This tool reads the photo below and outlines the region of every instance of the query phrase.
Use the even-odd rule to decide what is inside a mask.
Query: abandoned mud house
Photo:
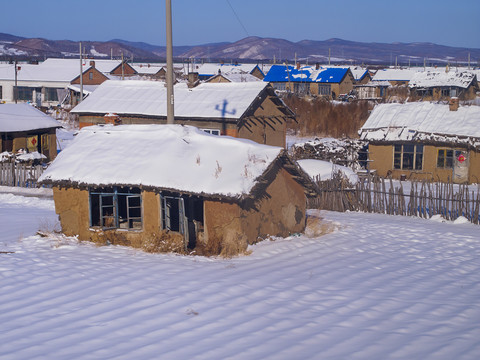
[[[203,83],[195,87],[190,87],[184,83],[175,84],[175,122],[181,124],[192,125],[212,134],[219,135],[226,135],[248,139],[264,144],[285,147],[286,143],[286,119],[294,119],[294,114],[275,93],[273,88],[263,82],[245,82],[241,83]],[[78,115],[80,127],[101,124],[107,122],[105,115],[114,113],[119,123],[126,124],[166,124],[166,90],[164,83],[153,81],[130,80],[116,81],[105,81],[86,99],[71,111]]]
[[[381,177],[390,175],[397,179],[429,179],[442,182],[453,181],[459,183],[480,183],[480,106],[458,106],[458,99],[453,99],[450,105],[438,104],[426,102],[416,102],[401,104],[381,104],[376,106],[368,119],[359,132],[362,139],[369,141],[369,150],[370,170],[376,170]]]
[[[476,94],[479,89],[478,81],[475,74],[469,71],[451,70],[448,67],[444,70],[429,70],[422,72],[416,72],[409,83],[409,87],[411,94],[426,101],[448,100],[452,97],[457,97],[461,100],[472,100],[476,98]]]
[[[298,66],[296,67],[288,65],[273,65],[263,80],[271,84],[276,90],[289,92],[301,95],[312,95],[321,96],[330,99],[335,99],[341,94],[347,94],[353,89],[353,85],[355,81],[351,71],[348,67],[343,68],[335,67],[322,67],[318,66],[314,67],[306,66],[302,67]]]
[[[17,152],[20,148],[32,152],[36,151],[46,156],[48,161],[54,159],[57,153],[56,138],[56,129],[62,126],[55,120],[28,104],[0,104],[0,152]]]
[[[105,241],[145,248],[154,241],[162,242],[175,241],[181,250],[199,248],[209,249],[210,253],[234,253],[245,250],[246,246],[268,236],[282,236],[303,231],[305,226],[306,193],[313,194],[315,188],[308,177],[289,157],[283,148],[261,145],[249,140],[209,135],[192,126],[172,125],[108,125],[87,127],[81,130],[71,145],[61,153],[40,179],[41,183],[53,185],[55,206],[64,234],[78,235],[80,240]]]

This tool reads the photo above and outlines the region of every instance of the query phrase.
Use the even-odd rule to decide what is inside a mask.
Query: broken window
[[[191,249],[195,247],[198,236],[204,231],[204,222],[203,199],[199,197],[185,195],[181,196],[177,194],[165,193],[161,195],[162,219],[162,229],[177,232],[183,235],[185,240],[185,247]]]
[[[394,169],[411,170],[422,170],[423,166],[423,145],[403,144],[394,144]]]
[[[139,188],[117,187],[106,187],[104,188],[96,188],[90,190],[90,225],[93,227],[100,227],[106,229],[115,229],[113,228],[138,230],[142,229],[142,215],[141,192]]]

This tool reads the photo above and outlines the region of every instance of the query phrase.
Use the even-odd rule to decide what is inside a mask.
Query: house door
[[[180,197],[167,196],[163,196],[162,213],[163,211],[163,229],[178,232],[184,236],[185,249],[187,248],[188,242],[188,226],[185,226],[186,224],[185,210],[184,199]]]
[[[468,151],[462,151],[456,150],[455,153],[453,171],[453,182],[458,183],[463,183],[468,181],[469,160]]]

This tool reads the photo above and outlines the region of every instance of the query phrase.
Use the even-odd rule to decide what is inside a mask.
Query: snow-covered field
[[[312,234],[261,242],[251,248],[251,255],[228,259],[144,253],[130,248],[116,246],[100,247],[72,240],[43,238],[33,235],[38,228],[53,228],[56,220],[52,200],[0,193],[0,359],[370,359],[478,359],[480,352],[480,227],[470,224],[455,224],[414,218],[355,213],[310,212],[323,218],[323,227],[334,231],[322,236]]]

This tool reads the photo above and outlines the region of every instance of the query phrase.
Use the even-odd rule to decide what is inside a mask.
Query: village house
[[[179,83],[175,85],[175,122],[181,124],[192,125],[212,134],[219,135],[225,135],[253,140],[259,143],[284,147],[286,146],[286,120],[295,118],[294,114],[275,93],[273,88],[264,82],[249,82],[235,83],[205,83],[192,87],[185,83]],[[166,87],[162,82],[133,80],[117,81],[110,80],[103,83],[86,99],[70,112],[79,116],[79,124],[81,128],[87,126],[115,122],[125,124],[165,124],[167,112],[166,105]]]
[[[297,65],[296,67],[288,65],[273,65],[263,80],[271,84],[276,90],[289,92],[301,95],[312,95],[321,96],[330,99],[335,99],[341,94],[347,94],[352,90],[355,80],[351,71],[348,67],[343,68],[339,67],[321,67],[318,65],[314,67]]]
[[[357,99],[362,100],[366,100],[383,101],[387,96],[387,89],[392,86],[388,81],[372,81],[362,84],[354,85],[354,88]]]
[[[55,120],[28,104],[0,104],[0,152],[6,152],[15,153],[21,149],[30,152],[37,152],[44,155],[48,161],[52,160],[57,156],[56,129],[62,126]]]
[[[194,72],[197,72],[201,81],[207,80],[216,75],[220,74],[249,74],[256,77],[261,80],[266,76],[257,64],[222,64],[206,63],[204,64],[194,66]]]
[[[461,100],[472,100],[476,98],[479,87],[476,76],[473,72],[469,71],[450,70],[448,66],[445,70],[430,70],[415,73],[409,83],[409,88],[412,95],[420,98],[425,101],[429,101],[448,100],[452,97],[457,97]]]
[[[55,206],[64,234],[84,240],[125,245],[156,251],[197,251],[195,253],[232,255],[245,251],[248,245],[270,236],[286,236],[304,231],[306,220],[306,195],[313,195],[316,189],[310,178],[290,158],[284,148],[258,144],[248,140],[210,135],[194,127],[179,125],[106,125],[83,128],[69,147],[62,151],[40,179],[40,183],[53,185]]]
[[[215,83],[236,82],[257,82],[261,81],[261,80],[253,75],[249,74],[236,73],[232,73],[226,74],[220,73],[214,76],[213,76],[207,80],[205,80],[205,82],[210,83]]]
[[[0,93],[1,101],[6,103],[23,102],[33,103],[38,107],[47,108],[51,106],[56,106],[63,102],[68,102],[74,106],[78,101],[80,90],[80,61],[76,59],[58,59],[50,58],[39,64],[18,64],[16,74],[14,64],[6,64],[0,68]],[[84,96],[91,92],[93,88],[108,79],[118,77],[135,75],[135,70],[128,65],[117,60],[97,60],[83,59],[83,84],[91,88],[84,91]],[[15,93],[15,77],[17,86]]]
[[[423,68],[387,68],[378,70],[372,78],[373,81],[380,81],[382,82],[387,81],[393,86],[404,86],[408,85],[410,81],[417,72],[423,71]]]
[[[366,122],[359,131],[361,139],[369,141],[369,164],[370,170],[375,170],[379,176],[391,176],[397,179],[426,179],[443,182],[452,181],[459,183],[480,183],[480,106],[458,106],[458,99],[453,98],[449,105],[421,102],[382,104],[376,106]]]

